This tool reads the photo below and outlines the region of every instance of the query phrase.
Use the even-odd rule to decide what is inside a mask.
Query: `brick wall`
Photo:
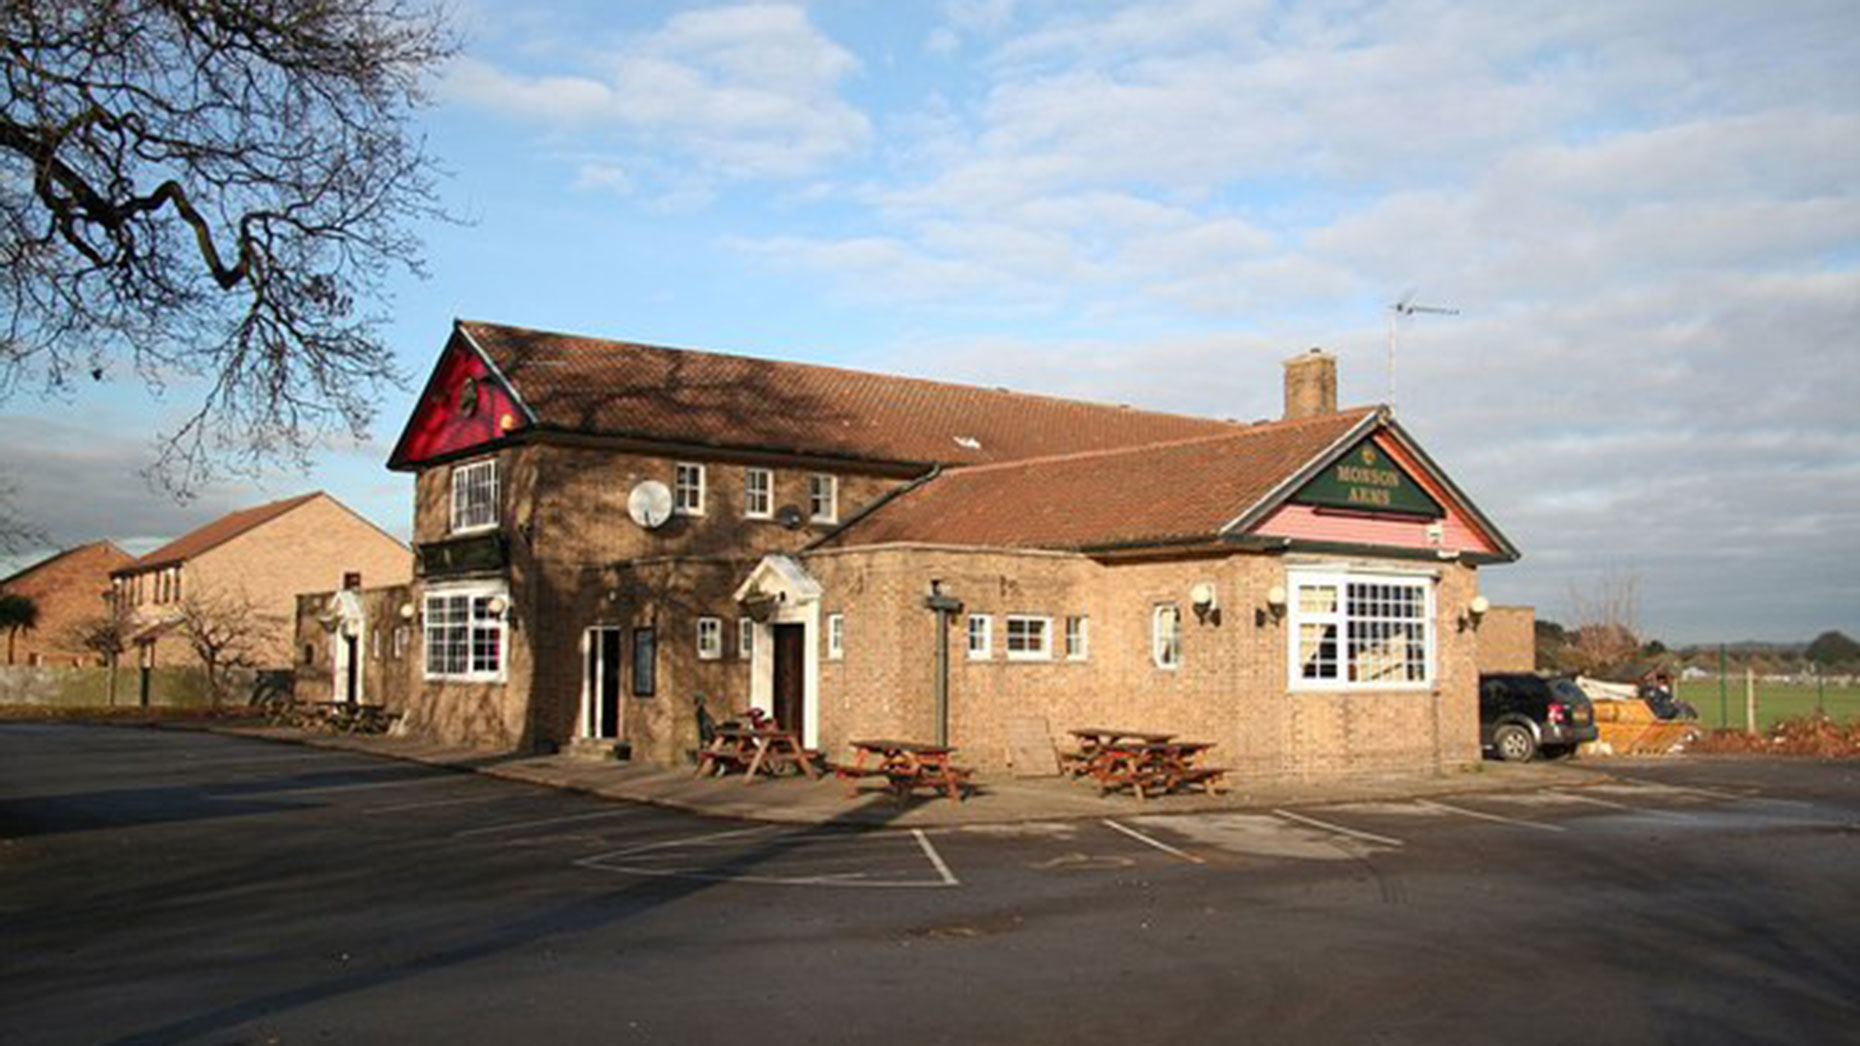
[[[1481,672],[1530,672],[1535,670],[1536,662],[1534,606],[1492,606],[1478,627],[1478,667]]]
[[[363,661],[362,692],[365,702],[405,712],[421,665],[415,660],[420,648],[416,632],[417,622],[404,619],[399,610],[412,599],[410,585],[360,589],[356,594],[363,609],[363,627],[357,645]],[[323,623],[335,591],[300,594],[296,599],[293,674],[295,699],[302,701],[327,701],[335,699],[333,646],[340,638]]]
[[[70,551],[37,568],[24,572],[0,588],[0,592],[28,595],[38,607],[39,621],[35,629],[19,632],[12,646],[13,664],[78,665],[102,664],[101,657],[83,647],[79,634],[85,624],[107,616],[109,606],[104,596],[111,590],[110,572],[134,560],[110,542],[96,542]]]

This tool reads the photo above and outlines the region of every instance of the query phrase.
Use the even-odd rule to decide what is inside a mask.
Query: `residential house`
[[[1004,762],[1010,721],[1034,717],[1057,740],[1069,726],[1102,725],[1169,731],[1219,743],[1222,762],[1243,776],[1302,776],[1457,765],[1477,760],[1478,566],[1515,560],[1517,551],[1383,408],[1336,409],[1335,360],[1315,351],[1287,361],[1285,418],[1248,424],[821,367],[607,341],[480,323],[458,322],[392,455],[389,467],[416,473],[414,615],[419,625],[418,683],[407,708],[410,729],[455,742],[525,747],[625,741],[637,758],[673,763],[696,747],[698,701],[719,717],[759,707],[836,757],[858,736],[945,737],[982,766]]]
[[[25,568],[0,581],[0,593],[17,594],[31,598],[39,611],[36,627],[18,633],[13,646],[13,661],[18,664],[79,666],[105,663],[103,657],[85,645],[83,634],[90,625],[108,618],[112,571],[133,562],[134,558],[110,541],[100,540],[67,549]]]
[[[290,668],[297,657],[293,634],[297,594],[354,583],[405,583],[412,573],[408,547],[328,494],[318,491],[227,514],[111,572],[115,596],[131,608],[136,630],[134,657],[143,668],[195,664],[198,660],[180,626],[188,608],[214,616],[235,616],[246,623],[245,655],[257,669]]]

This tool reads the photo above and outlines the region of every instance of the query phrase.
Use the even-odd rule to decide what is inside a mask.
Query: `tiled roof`
[[[457,328],[489,358],[543,428],[727,447],[759,449],[897,463],[979,464],[1231,433],[1238,423],[828,367],[610,341],[461,320]]]
[[[221,545],[324,494],[321,490],[307,494],[229,513],[162,546],[112,573],[131,574],[157,567],[180,563]]]
[[[1014,548],[1079,549],[1214,538],[1223,527],[1312,462],[1375,411],[1363,408],[1298,420],[1263,424],[1227,434],[1164,442],[1106,452],[1071,454],[1019,462],[949,469],[849,525],[826,544],[838,547],[910,542]]]
[[[78,554],[93,550],[101,550],[113,566],[131,562],[135,559],[108,540],[98,540],[60,551],[20,569],[12,574],[0,579],[0,587],[15,583]]]

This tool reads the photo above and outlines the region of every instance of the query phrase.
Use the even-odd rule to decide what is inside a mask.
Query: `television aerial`
[[[1387,404],[1392,407],[1396,397],[1396,373],[1395,364],[1399,321],[1420,314],[1458,316],[1460,309],[1418,304],[1413,301],[1419,289],[1411,288],[1397,301],[1388,306],[1387,363]]]

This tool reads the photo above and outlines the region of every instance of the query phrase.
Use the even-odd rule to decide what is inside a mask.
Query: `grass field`
[[[1724,689],[1727,699],[1724,703],[1725,721],[1721,721],[1720,683],[1715,679],[1680,683],[1680,697],[1696,707],[1703,725],[1744,727],[1745,723],[1745,684],[1742,676],[1728,679]],[[1819,694],[1815,685],[1793,685],[1758,681],[1755,687],[1760,727],[1767,728],[1780,719],[1815,713]],[[1830,685],[1820,691],[1820,701],[1829,716],[1841,722],[1860,718],[1860,686],[1837,687]]]

